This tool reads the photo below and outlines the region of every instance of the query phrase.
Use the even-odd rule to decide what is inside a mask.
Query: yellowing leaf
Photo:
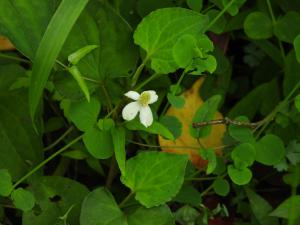
[[[203,105],[203,101],[199,94],[199,90],[205,78],[201,78],[196,81],[190,89],[186,91],[182,94],[185,100],[185,105],[181,108],[170,107],[165,115],[174,116],[178,118],[182,124],[182,131],[181,135],[175,141],[167,140],[159,136],[159,143],[162,148],[162,151],[179,154],[188,154],[192,162],[196,167],[200,169],[206,166],[207,161],[200,157],[199,150],[201,147],[197,139],[193,138],[190,134],[189,130],[189,126],[192,122],[194,115],[199,107]],[[226,125],[220,124],[222,125],[213,125],[210,135],[204,138],[200,139],[201,144],[206,148],[216,148],[222,146],[222,138],[226,129]],[[223,117],[221,113],[217,112],[214,119],[222,119]],[[215,149],[217,155],[222,154],[221,150]]]

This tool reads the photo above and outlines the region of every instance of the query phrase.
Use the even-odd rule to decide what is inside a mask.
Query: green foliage
[[[178,224],[187,225],[223,223],[228,220],[234,224],[276,225],[283,224],[296,225],[300,223],[299,211],[300,157],[300,3],[293,0],[247,0],[117,0],[87,1],[56,0],[40,1],[18,0],[0,0],[0,224],[49,225],[57,224],[66,225],[126,225],[171,225]],[[133,120],[125,121],[124,109],[130,94]],[[2,36],[9,39],[16,49],[12,48]],[[140,121],[147,121],[150,125],[146,128]]]
[[[160,205],[170,200],[178,193],[183,182],[185,169],[187,162],[187,157],[183,156],[157,152],[147,152],[143,153],[140,153],[136,156],[128,160],[126,164],[126,172],[121,178],[121,180],[126,186],[130,188],[132,192],[136,194],[135,198],[143,205],[148,208]],[[168,163],[172,161],[172,164]]]

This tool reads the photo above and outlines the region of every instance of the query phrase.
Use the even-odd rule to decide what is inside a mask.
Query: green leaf
[[[221,196],[227,196],[230,190],[230,186],[227,180],[219,178],[218,178],[216,179],[215,179],[212,185],[213,185],[213,188],[216,193],[217,194]]]
[[[176,221],[180,223],[181,224],[196,224],[196,220],[197,222],[200,216],[202,216],[198,210],[195,209],[195,208],[188,205],[185,205],[176,211],[175,215]],[[203,216],[204,218],[205,216],[205,215]]]
[[[224,32],[227,22],[227,20],[225,16],[223,14],[209,29],[209,31],[211,31],[217,34],[222,34]],[[220,14],[220,11],[215,9],[211,9],[205,14],[209,16],[210,21],[211,21],[215,18]]]
[[[244,22],[244,29],[247,36],[253,39],[267,39],[273,36],[273,27],[271,19],[264,13],[259,11],[256,12],[253,12],[248,15]]]
[[[293,195],[281,203],[274,211],[269,214],[271,216],[288,219],[292,221],[291,225],[292,224],[297,224],[294,222],[299,221],[300,217],[299,215],[300,205],[300,195]]]
[[[149,209],[143,207],[139,207],[134,210],[134,211],[129,213],[128,217],[128,225],[142,225],[140,224],[147,225],[175,225],[173,215],[170,209],[167,205],[161,205],[161,206],[149,208]]]
[[[285,153],[285,149],[283,141],[278,137],[272,134],[268,134],[262,138],[255,144],[256,152],[256,161],[257,161],[265,165],[275,165],[281,161],[284,157]]]
[[[80,225],[126,225],[126,219],[124,214],[119,208],[110,192],[104,188],[98,188],[89,193],[84,200],[81,207],[80,220]]]
[[[42,145],[40,136],[34,131],[29,115],[28,108],[27,93],[22,91],[20,92],[12,92],[8,94],[0,93],[0,147],[0,169],[7,169],[11,175],[13,180],[17,180],[24,175],[36,165],[42,161]],[[9,74],[2,74],[4,75],[10,75]]]
[[[12,200],[15,207],[25,212],[29,211],[34,207],[35,203],[35,198],[31,192],[22,188],[17,188],[19,189],[14,190],[11,195]]]
[[[270,217],[269,214],[273,209],[271,205],[264,199],[259,195],[255,193],[255,192],[248,188],[246,188],[246,193],[248,198],[250,202],[250,206],[253,213],[256,218],[259,222],[260,225],[278,225],[278,219]]]
[[[72,66],[67,69],[68,71],[73,77],[76,81],[81,90],[84,94],[88,102],[90,101],[90,95],[88,87],[83,78],[81,73],[76,66]]]
[[[256,153],[255,148],[252,144],[248,143],[242,143],[235,147],[231,153],[231,157],[233,160],[236,168],[241,168],[251,166],[255,160]]]
[[[296,58],[296,55],[294,50],[291,50],[286,57],[285,63],[284,66],[284,73],[283,88],[284,96],[288,96],[289,94],[298,82],[299,81],[299,77],[297,75],[298,71],[300,71],[300,62],[299,64]]]
[[[249,127],[236,125],[232,124],[230,124],[228,130],[231,137],[240,142],[254,142],[255,140],[253,136],[253,132],[252,131]],[[247,122],[249,122],[250,121],[246,118],[248,117],[240,116],[242,117],[235,118],[236,121]]]
[[[34,118],[36,110],[38,106],[45,86],[53,66],[58,55],[74,24],[82,11],[85,7],[89,0],[79,0],[74,3],[73,0],[65,0],[61,2],[61,3],[52,18],[48,25],[46,30],[37,50],[34,60],[34,63],[31,76],[31,80],[29,92],[30,114],[32,119]],[[60,22],[64,20],[64,23]]]
[[[228,7],[227,11],[231,16],[234,16],[238,14],[239,10],[239,8],[247,1],[245,0],[222,0],[222,2],[224,9],[227,5],[231,4],[229,8]]]
[[[149,133],[156,134],[158,134],[169,140],[174,140],[174,136],[173,135],[165,126],[158,122],[154,121],[151,126],[147,127],[147,128],[140,123],[137,119],[134,119],[134,120],[126,122],[125,125],[127,129],[132,130],[140,130],[145,131]]]
[[[113,154],[113,150],[114,148],[111,133],[108,131],[101,130],[96,127],[92,127],[87,130],[84,134],[83,137],[83,141],[89,153],[94,157],[98,159],[105,159],[111,157]]]
[[[146,52],[146,60],[151,59],[151,67],[155,72],[164,74],[173,72],[179,68],[173,58],[172,52],[172,48],[179,38],[186,34],[192,35],[196,38],[204,32],[208,22],[208,17],[187,9],[181,8],[166,8],[164,9],[159,9],[151,13],[143,19],[141,23],[137,27],[134,34],[134,39],[135,43],[143,48]]]
[[[68,213],[67,223],[74,225],[79,225],[80,206],[84,198],[89,192],[87,188],[83,185],[74,180],[62,177],[50,176],[52,177],[42,177],[36,180],[34,180],[30,189],[34,195],[36,200],[36,204],[39,205],[40,209],[39,211],[35,208],[27,212],[23,212],[22,225],[31,225],[35,224],[42,225],[48,225],[61,224],[61,220],[60,217],[66,214],[66,213],[72,206],[72,210]]]
[[[162,116],[160,119],[160,123],[165,126],[165,127],[169,129],[169,130],[173,135],[175,140],[176,139],[180,136],[181,136],[182,130],[182,124],[178,118],[174,116],[170,116],[166,115],[167,116]]]
[[[189,8],[197,12],[200,12],[203,6],[203,0],[187,0],[187,4]]]
[[[79,61],[93,50],[97,48],[99,48],[99,46],[97,45],[88,45],[86,46],[81,48],[76,51],[68,56],[68,60],[72,65],[76,65]]]
[[[8,37],[20,52],[32,60],[34,57],[36,50],[48,23],[50,21],[51,17],[55,10],[56,6],[55,1],[40,1],[34,2],[30,0],[1,0],[0,5],[0,33]]]
[[[0,196],[5,196],[5,197],[9,196],[12,190],[13,185],[12,183],[12,179],[7,169],[0,169]]]
[[[252,172],[247,167],[240,169],[242,168],[235,168],[233,165],[229,165],[227,168],[229,177],[230,177],[233,182],[238,185],[244,185],[249,183],[252,177]]]
[[[115,127],[115,123],[113,119],[109,118],[105,118],[103,119],[99,119],[97,124],[99,129],[108,131],[109,130],[113,129]]]
[[[188,184],[184,184],[181,188],[179,192],[173,200],[174,201],[185,204],[188,204],[193,206],[197,206],[202,203],[202,197],[198,190],[194,187],[193,186]]]
[[[147,208],[160,205],[172,199],[179,191],[184,179],[185,169],[188,159],[186,155],[178,155],[161,152],[143,152],[128,160],[126,164],[126,175],[121,177],[121,181],[136,194],[135,198],[143,205]]]
[[[68,111],[67,116],[76,126],[79,130],[84,131],[86,131],[96,124],[98,115],[100,111],[101,105],[100,107],[100,103],[97,98],[92,98],[88,103],[85,99],[84,101],[76,102],[71,103],[70,107]]]
[[[122,175],[125,174],[125,164],[126,158],[125,139],[125,131],[123,127],[114,127],[111,131],[111,133],[113,141],[115,157]]]
[[[181,108],[183,107],[185,103],[185,99],[181,96],[177,96],[171,93],[168,93],[167,96],[167,98],[171,105],[176,108]]]
[[[212,120],[215,116],[219,103],[221,100],[221,96],[219,95],[215,95],[210,98],[204,102],[204,104],[199,107],[194,116],[193,119],[192,123],[197,122],[206,122]],[[191,135],[195,138],[200,138],[208,136],[211,131],[211,124],[210,126],[206,126],[199,128],[193,128],[191,124],[189,130]]]
[[[209,148],[205,149],[200,149],[200,155],[203,159],[208,161],[208,164],[206,170],[206,174],[211,174],[215,169],[217,165],[217,161],[215,151],[213,148]]]
[[[300,22],[300,14],[296,12],[292,11],[291,11],[289,12],[288,12],[282,17],[278,19],[274,28],[274,33],[279,39],[279,40],[290,43],[294,43],[293,42],[296,37],[300,32],[300,28],[298,25]]]
[[[85,151],[79,150],[70,150],[72,151],[67,151],[62,153],[61,155],[72,159],[81,160],[85,159],[89,157],[87,153]]]
[[[297,95],[295,99],[295,106],[299,113],[300,111],[300,95]]]
[[[294,40],[294,42],[293,42],[296,55],[296,57],[299,64],[300,62],[300,33]]]
[[[193,35],[187,34],[185,35],[183,35],[179,38],[178,39],[173,47],[172,51],[173,57],[175,61],[180,68],[184,68],[188,67],[191,63],[193,59],[193,56],[197,47],[196,44],[197,40],[196,39]]]

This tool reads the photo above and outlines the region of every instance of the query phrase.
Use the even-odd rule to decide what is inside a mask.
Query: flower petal
[[[151,104],[157,101],[158,100],[158,96],[155,91],[151,90],[147,90],[149,91],[144,91],[148,93],[149,93],[150,97],[149,103],[147,104]]]
[[[140,121],[145,127],[149,127],[153,122],[153,118],[151,110],[149,106],[144,106],[146,107],[141,107],[140,109],[140,113],[139,118],[140,116]]]
[[[133,100],[138,100],[138,99],[140,96],[141,95],[137,92],[133,91],[129,91],[123,95],[125,95],[125,96]]]
[[[128,121],[134,119],[139,111],[140,109],[140,105],[136,102],[132,102],[128,104],[123,108],[122,113],[122,115],[123,119]]]

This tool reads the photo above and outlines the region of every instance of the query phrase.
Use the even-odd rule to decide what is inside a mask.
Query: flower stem
[[[120,208],[124,207],[125,203],[127,202],[133,197],[134,193],[135,192],[130,192],[123,200],[119,205],[119,209]]]
[[[24,181],[41,168],[46,164],[57,156],[59,155],[70,147],[77,142],[82,139],[83,135],[81,135],[74,139],[66,145],[50,156],[46,159],[40,163],[30,171],[21,178],[13,185],[12,190],[14,189],[20,184]]]
[[[64,139],[70,132],[74,130],[74,127],[71,127],[56,140],[51,144],[43,149],[43,151],[47,151],[53,148],[54,147]]]
[[[148,60],[147,56],[144,60],[139,66],[135,72],[135,73],[132,78],[131,87],[134,87],[136,84],[143,69],[145,65]]]

